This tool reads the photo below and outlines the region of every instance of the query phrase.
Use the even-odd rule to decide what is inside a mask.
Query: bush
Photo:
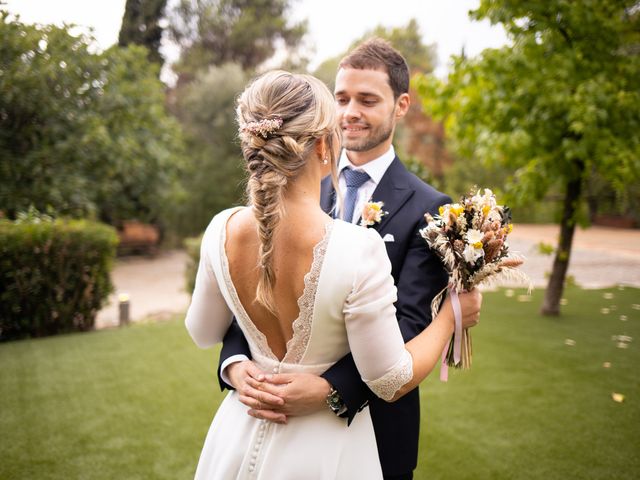
[[[85,331],[93,328],[96,315],[113,289],[109,275],[115,255],[117,236],[113,228],[98,223],[78,220],[72,221],[50,220],[22,223],[3,220],[0,224],[0,341],[29,337],[37,337],[73,331]]]
[[[195,286],[195,281],[200,259],[200,250],[202,239],[202,235],[199,236],[186,238],[183,243],[189,259],[187,265],[185,273],[186,287],[186,291],[190,294],[192,293]]]

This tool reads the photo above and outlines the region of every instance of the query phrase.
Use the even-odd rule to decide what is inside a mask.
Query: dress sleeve
[[[221,342],[232,321],[232,314],[222,294],[214,271],[210,252],[217,252],[218,242],[215,241],[217,229],[213,228],[214,221],[206,231],[201,244],[200,259],[192,299],[185,320],[186,327],[194,342],[201,348],[207,348]]]
[[[359,372],[363,380],[376,395],[385,400],[392,399],[397,390],[410,380],[413,375],[412,357],[405,348],[403,339],[396,319],[394,303],[397,299],[396,290],[391,273],[391,265],[387,255],[384,243],[375,231],[371,232],[362,248],[360,260],[352,290],[347,299],[344,309],[345,322],[350,348]]]

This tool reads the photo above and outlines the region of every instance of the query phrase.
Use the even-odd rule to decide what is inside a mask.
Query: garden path
[[[187,310],[191,296],[185,291],[185,271],[187,256],[184,251],[174,250],[161,253],[153,258],[135,257],[118,258],[112,275],[116,292],[110,296],[108,305],[98,313],[96,328],[118,326],[118,295],[124,293],[130,296],[130,317],[132,321],[163,319]],[[573,277],[578,284],[586,288],[602,288],[622,284],[640,287],[640,230],[629,230],[600,227],[592,227],[588,229],[577,229],[568,273]],[[545,274],[550,271],[553,258],[549,256],[541,255],[536,247],[540,242],[555,245],[559,229],[557,225],[530,225],[520,224],[515,226],[510,238],[511,250],[526,256],[526,263],[522,268],[531,278],[535,287],[544,287],[546,283]]]

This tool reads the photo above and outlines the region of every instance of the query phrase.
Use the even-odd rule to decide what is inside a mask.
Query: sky
[[[501,26],[492,26],[487,22],[472,22],[468,17],[468,11],[478,6],[479,0],[292,0],[291,20],[296,21],[308,19],[309,43],[315,46],[315,53],[312,57],[310,67],[314,68],[326,59],[344,52],[353,41],[378,25],[389,27],[405,26],[412,17],[417,19],[426,44],[436,44],[438,57],[436,75],[445,76],[450,55],[460,53],[463,46],[467,55],[472,56],[486,48],[503,46],[508,40]],[[76,0],[4,0],[10,13],[19,14],[24,23],[70,23],[93,28],[93,33],[100,48],[104,49],[116,42],[124,10],[125,0],[106,0],[98,1]],[[172,57],[172,51],[164,51]]]

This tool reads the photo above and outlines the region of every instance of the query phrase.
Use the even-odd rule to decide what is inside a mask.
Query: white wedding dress
[[[320,374],[351,351],[363,379],[378,396],[388,399],[412,377],[412,358],[405,348],[395,317],[396,290],[390,273],[391,267],[384,244],[376,231],[337,220],[329,224],[323,239],[314,247],[312,267],[304,279],[304,293],[298,301],[300,313],[293,325],[293,336],[287,344],[287,353],[280,362],[270,350],[265,336],[255,327],[242,305],[231,280],[225,246],[227,221],[240,207],[223,211],[212,220],[202,240],[201,257],[191,304],[186,317],[187,329],[198,346],[205,348],[221,342],[234,316],[248,341],[253,361],[264,371],[279,373],[302,372]],[[367,407],[357,415],[350,426],[327,408],[312,415],[290,418],[287,424],[277,424],[257,419],[247,414],[248,408],[239,402],[236,391],[229,393],[218,409],[207,436],[196,472],[196,480],[260,479],[265,480],[295,480],[382,479],[371,418]]]

